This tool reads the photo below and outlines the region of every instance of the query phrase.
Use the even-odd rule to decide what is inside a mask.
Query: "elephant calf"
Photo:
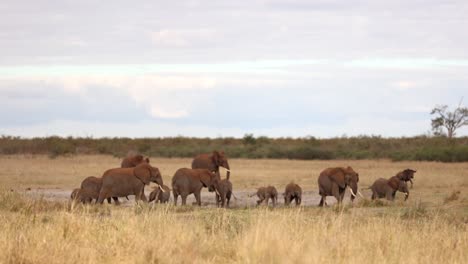
[[[388,200],[393,201],[395,197],[396,192],[399,191],[405,193],[405,202],[409,195],[408,185],[407,187],[406,181],[401,180],[396,176],[394,176],[389,179],[379,178],[372,184],[370,188],[372,191],[372,200],[379,198],[385,198]]]
[[[269,186],[265,187],[260,187],[255,194],[249,195],[250,198],[256,194],[259,199],[257,202],[257,205],[260,205],[264,201],[267,206],[270,198],[272,201],[273,206],[275,206],[277,202],[277,198],[278,194],[276,188],[273,186]]]
[[[232,184],[228,179],[224,179],[219,182],[218,186],[218,191],[216,194],[216,201],[218,208],[221,204],[222,207],[229,207],[229,205],[232,193],[233,187],[232,189]]]
[[[285,203],[285,205],[289,205],[292,201],[294,199],[297,206],[301,204],[302,192],[302,188],[298,185],[294,183],[291,182],[286,186],[285,191],[283,194]]]
[[[408,169],[406,169],[398,173],[397,174],[396,176],[401,180],[407,182],[409,181],[411,184],[411,188],[413,188],[413,183],[412,179],[414,179],[414,173],[416,173],[416,170]]]
[[[163,193],[160,188],[154,188],[156,189],[152,191],[149,196],[149,202],[151,202],[155,200],[156,204],[157,202],[162,203],[166,203],[169,201],[170,195],[170,191],[171,191],[169,187],[165,185],[163,185],[161,186],[164,191]]]

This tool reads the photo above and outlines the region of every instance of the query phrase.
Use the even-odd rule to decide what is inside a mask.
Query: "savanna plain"
[[[120,159],[110,156],[90,155],[50,158],[44,155],[0,155],[0,263],[465,263],[468,259],[468,163],[408,162],[393,162],[386,160],[343,160],[319,161],[230,159],[232,181],[237,199],[232,200],[230,209],[215,208],[214,194],[204,189],[202,199],[203,206],[174,206],[172,201],[168,204],[135,204],[132,197],[119,206],[111,204],[95,205],[74,204],[68,200],[71,189],[79,187],[81,180],[88,176],[101,176],[104,170],[120,166]],[[333,196],[328,198],[329,207],[317,208],[319,198],[316,178],[324,168],[351,165],[360,175],[359,188],[365,198],[359,197],[352,205],[347,198],[342,206],[335,205]],[[389,178],[407,167],[417,170],[409,198],[405,203],[403,194],[398,193],[395,202],[370,200],[370,190],[364,190],[380,177]],[[291,180],[302,186],[304,203],[299,207],[284,207],[281,195],[277,207],[255,206],[256,197],[249,198],[247,194],[253,193],[258,186],[274,185],[281,194]],[[178,168],[190,167],[191,159],[150,158],[152,165],[160,169],[165,184],[170,185],[171,177]],[[150,185],[145,191],[146,195],[152,190]]]

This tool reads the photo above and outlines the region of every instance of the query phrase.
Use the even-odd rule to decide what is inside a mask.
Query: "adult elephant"
[[[121,164],[121,168],[128,168],[135,167],[140,164],[144,162],[149,163],[149,158],[144,158],[142,155],[138,154],[137,155],[133,155],[125,157],[122,161]]]
[[[230,173],[230,167],[228,163],[228,159],[223,151],[219,152],[215,150],[212,153],[202,154],[197,155],[192,162],[192,169],[207,169],[211,171],[214,171],[218,177],[220,181],[220,178],[219,167],[224,167],[227,171],[226,177],[229,181]],[[214,190],[209,190],[212,191]]]
[[[107,170],[102,177],[102,186],[99,194],[98,203],[102,204],[104,199],[111,197],[124,197],[130,195],[135,195],[135,200],[137,201],[142,200],[146,202],[147,200],[144,194],[144,186],[152,182],[156,183],[162,190],[163,180],[158,168],[153,167],[147,163],[143,163],[133,168],[118,168]]]
[[[346,188],[349,188],[351,192],[351,202],[355,199],[356,194],[358,191],[359,174],[355,172],[352,168],[348,166],[347,168],[339,167],[332,168],[328,168],[321,172],[318,178],[319,193],[321,196],[319,206],[323,206],[326,202],[326,196],[333,196],[337,199],[338,203],[342,202],[345,192]]]
[[[83,203],[90,202],[94,200],[97,202],[102,185],[102,178],[100,178],[93,176],[89,176],[82,181],[80,188],[80,199]],[[113,201],[114,199],[115,204],[120,204],[120,203],[117,197],[112,197]],[[107,198],[108,203],[111,203],[111,197]]]
[[[196,169],[182,168],[177,170],[172,179],[172,189],[174,200],[174,204],[177,205],[177,201],[179,194],[182,199],[182,205],[186,205],[186,199],[189,194],[194,194],[196,200],[196,204],[201,205],[201,200],[200,195],[202,187],[212,187],[219,195],[218,189],[219,189],[217,176],[211,171],[207,169]]]

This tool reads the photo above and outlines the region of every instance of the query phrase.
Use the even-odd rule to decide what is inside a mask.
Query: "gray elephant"
[[[124,158],[121,163],[121,168],[128,168],[135,167],[143,162],[150,163],[149,158],[144,158],[142,155],[138,154],[136,155],[131,155]]]
[[[405,170],[398,172],[396,176],[401,180],[407,182],[408,180],[411,184],[411,188],[413,188],[413,183],[412,179],[414,179],[414,173],[416,173],[416,170],[409,169],[405,169]]]
[[[135,201],[143,200],[145,203],[147,200],[144,194],[144,187],[151,182],[156,183],[162,190],[163,180],[160,172],[158,168],[153,167],[149,164],[145,162],[133,168],[118,168],[107,170],[102,177],[102,186],[99,194],[98,203],[102,204],[103,200],[112,197],[125,197],[129,195],[135,195]]]
[[[283,193],[285,205],[289,205],[294,199],[297,206],[301,204],[302,196],[302,189],[299,185],[292,182],[285,187],[285,192]]]
[[[215,150],[213,153],[204,154],[200,154],[196,156],[192,162],[192,169],[207,169],[215,172],[219,179],[220,180],[221,180],[220,176],[219,167],[224,167],[227,171],[226,178],[229,179],[230,175],[230,169],[227,157],[223,151],[219,152]],[[212,191],[214,190],[209,190]]]
[[[233,195],[232,191],[233,189],[232,184],[228,179],[224,179],[219,182],[218,187],[218,191],[216,195],[216,200],[217,206],[225,207],[229,207],[230,200]]]
[[[396,192],[399,191],[405,193],[405,202],[408,198],[409,192],[407,184],[404,180],[400,180],[397,176],[394,176],[389,179],[381,178],[377,179],[371,186],[370,188],[372,191],[372,200],[379,198],[386,198],[387,200],[394,201]]]
[[[340,167],[332,168],[328,168],[321,172],[318,178],[319,194],[321,195],[321,199],[319,205],[320,206],[326,205],[326,196],[333,196],[337,199],[338,203],[342,203],[346,189],[349,188],[351,193],[351,202],[355,199],[356,194],[358,191],[359,174],[355,172],[352,168],[348,166],[347,168]]]
[[[179,194],[182,199],[182,205],[186,205],[186,200],[188,195],[193,194],[195,195],[197,205],[201,206],[201,199],[200,195],[203,187],[211,187],[217,192],[219,182],[216,175],[208,169],[196,169],[182,168],[177,170],[172,179],[172,188],[174,200],[174,205],[177,205],[177,201]]]
[[[277,203],[278,193],[275,187],[273,186],[269,186],[265,187],[262,187],[258,188],[257,192],[253,194],[249,195],[249,197],[255,196],[256,194],[259,199],[257,202],[257,205],[259,205],[264,202],[265,202],[266,205],[268,205],[270,198],[274,207]]]
[[[159,188],[156,188],[150,193],[149,198],[149,202],[155,201],[157,204],[157,202],[162,203],[167,203],[169,200],[171,191],[169,187],[165,185],[162,185],[162,190],[163,188],[164,192]]]

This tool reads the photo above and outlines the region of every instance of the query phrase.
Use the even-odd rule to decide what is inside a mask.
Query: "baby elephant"
[[[399,191],[405,193],[405,201],[408,199],[409,193],[408,187],[405,181],[400,180],[395,176],[388,179],[380,178],[376,180],[370,188],[372,191],[372,200],[379,198],[385,198],[388,200],[393,201],[395,197],[396,192]]]
[[[218,189],[216,195],[216,203],[218,207],[219,207],[221,203],[221,207],[229,207],[230,200],[232,195],[233,195],[232,190],[233,190],[232,183],[227,179],[222,179],[218,184]]]
[[[292,182],[286,186],[285,191],[283,194],[284,197],[285,205],[290,205],[290,204],[294,199],[297,206],[301,204],[302,192],[302,188],[298,185]]]
[[[169,187],[165,185],[161,185],[164,190],[164,192],[161,191],[160,188],[155,188],[150,194],[149,198],[149,202],[152,202],[154,199],[157,204],[157,202],[162,203],[166,203],[169,201],[170,195],[170,191],[171,191]]]
[[[255,194],[248,195],[251,197],[255,195],[256,194],[258,196],[259,200],[257,201],[257,205],[260,205],[263,201],[267,206],[270,198],[271,199],[273,204],[273,206],[275,206],[277,202],[277,198],[278,194],[276,188],[272,186],[269,186],[265,187],[260,187]]]

